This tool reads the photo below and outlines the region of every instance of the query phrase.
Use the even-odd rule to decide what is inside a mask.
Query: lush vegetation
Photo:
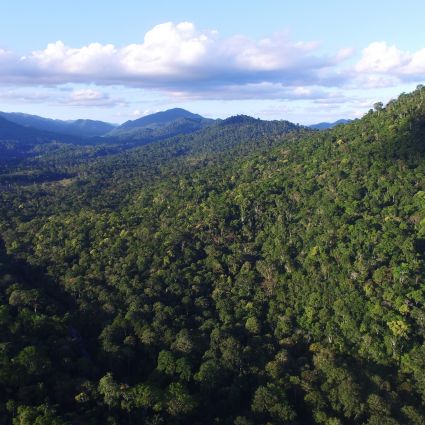
[[[285,122],[268,123],[242,116],[219,122],[200,131],[133,148],[118,145],[89,147],[55,144],[39,145],[39,155],[24,153],[0,164],[0,277],[0,423],[17,425],[110,424],[320,424],[417,425],[425,423],[425,283],[425,89],[421,87],[384,107],[380,104],[361,119],[325,132],[308,131]]]

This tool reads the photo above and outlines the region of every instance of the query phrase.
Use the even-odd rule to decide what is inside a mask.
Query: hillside
[[[5,248],[0,247],[1,286],[0,417],[5,424],[20,421],[61,424],[96,423],[253,424],[399,425],[424,423],[425,377],[424,312],[425,290],[425,88],[420,88],[370,112],[361,119],[320,132],[304,129],[283,121],[266,122],[241,115],[217,122],[194,133],[177,136],[136,148],[96,155],[93,147],[65,148],[1,169],[0,234]],[[54,171],[68,175],[54,180],[22,184],[22,175]]]

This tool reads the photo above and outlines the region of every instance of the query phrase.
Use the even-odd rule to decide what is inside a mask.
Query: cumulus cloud
[[[408,54],[401,51],[395,46],[389,46],[384,42],[374,42],[364,49],[362,53],[362,57],[355,67],[358,72],[379,73],[385,73],[399,69],[404,66],[409,62],[410,58]]]
[[[142,42],[121,46],[110,44],[91,43],[81,47],[71,47],[60,41],[48,44],[45,49],[31,52],[24,56],[19,56],[7,50],[0,49],[0,84],[57,86],[74,83],[101,87],[110,85],[149,89],[164,92],[176,98],[193,99],[328,99],[335,95],[329,92],[338,88],[358,87],[373,88],[393,86],[404,81],[420,81],[425,75],[425,48],[412,53],[404,51],[385,42],[373,42],[362,51],[359,60],[353,66],[347,61],[355,55],[353,48],[345,47],[330,55],[320,54],[320,47],[317,42],[292,42],[286,33],[279,33],[257,40],[239,35],[223,38],[214,30],[198,30],[192,22],[171,23],[167,22],[156,26],[146,33]],[[109,106],[116,102],[97,90],[87,89],[73,93],[61,102],[72,105]]]
[[[188,22],[183,22],[176,25],[170,22],[154,26],[156,27],[146,33],[143,44],[131,44],[121,49],[118,54],[118,59],[121,70],[124,74],[136,77],[171,76],[176,76],[184,69],[188,69],[198,66],[208,59],[209,48],[214,42],[215,38],[214,33],[199,33],[193,24]]]
[[[223,39],[214,31],[200,31],[190,22],[175,23],[167,22],[156,26],[146,33],[142,43],[119,47],[109,44],[92,43],[78,48],[68,46],[61,41],[49,44],[44,50],[34,51],[24,57],[18,57],[9,52],[0,51],[0,81],[10,83],[56,85],[71,83],[93,83],[99,85],[122,85],[132,87],[152,88],[172,92],[196,93],[226,88],[236,96],[235,86],[249,86],[240,94],[244,97],[250,92],[255,92],[252,87],[266,83],[283,85],[293,87],[318,84],[331,85],[334,76],[326,71],[351,55],[351,49],[343,49],[332,56],[317,55],[318,44],[314,42],[291,42],[284,33],[257,40],[253,40],[239,35]]]
[[[419,81],[425,78],[425,47],[415,52],[402,51],[394,45],[389,45],[385,42],[381,41],[372,43],[363,50],[361,58],[357,63],[355,67],[355,72],[360,76],[364,76],[363,80],[367,87],[386,87],[395,85],[401,82]]]

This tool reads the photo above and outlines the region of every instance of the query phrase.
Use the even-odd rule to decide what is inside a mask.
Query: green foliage
[[[90,147],[54,144],[37,145],[37,152],[8,143],[1,144],[10,154],[0,165],[0,422],[6,424],[124,424],[131,423],[212,424],[415,424],[425,423],[425,312],[425,144],[425,88],[421,88],[384,106],[379,104],[360,120],[322,132],[304,130],[284,122],[267,123],[240,115],[187,135],[180,135],[143,146],[132,144]]]
[[[43,405],[35,407],[23,406],[19,406],[17,410],[17,414],[13,421],[13,425],[68,425],[69,423],[62,420],[60,417],[56,416],[55,411],[46,405]]]

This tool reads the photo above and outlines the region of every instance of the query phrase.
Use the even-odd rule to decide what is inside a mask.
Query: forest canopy
[[[283,121],[266,122],[239,115],[185,135],[178,135],[140,146],[116,144],[90,146],[56,142],[0,141],[0,423],[13,425],[140,424],[232,424],[419,425],[425,423],[425,285],[425,87],[385,104],[378,104],[362,118],[327,131],[314,131]]]

